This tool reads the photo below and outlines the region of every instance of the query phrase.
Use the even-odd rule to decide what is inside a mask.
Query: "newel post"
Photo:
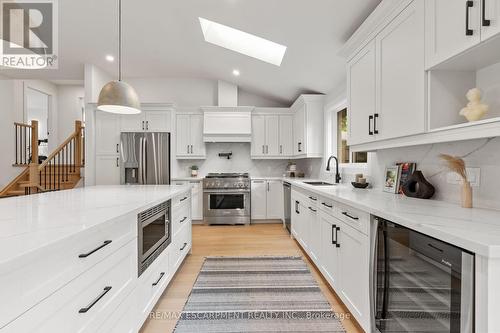
[[[39,185],[38,168],[39,163],[38,146],[38,120],[32,120],[31,123],[32,134],[31,137],[31,160],[29,166],[29,177],[30,185],[34,187]]]
[[[77,169],[81,167],[82,165],[82,123],[80,120],[76,120],[75,123],[75,165]]]

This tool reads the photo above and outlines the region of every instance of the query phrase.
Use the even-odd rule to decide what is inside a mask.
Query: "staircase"
[[[84,165],[85,146],[84,131],[81,121],[75,121],[75,131],[56,149],[45,159],[40,158],[38,152],[39,141],[38,140],[38,121],[31,121],[31,124],[14,123],[16,136],[15,147],[16,154],[13,166],[23,168],[22,172],[7,185],[0,193],[0,197],[6,197],[69,189],[76,187],[82,178],[81,169]]]

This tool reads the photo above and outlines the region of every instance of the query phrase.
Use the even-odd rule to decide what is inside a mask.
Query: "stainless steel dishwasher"
[[[291,184],[287,182],[283,182],[284,194],[284,216],[285,226],[289,233],[291,233]]]

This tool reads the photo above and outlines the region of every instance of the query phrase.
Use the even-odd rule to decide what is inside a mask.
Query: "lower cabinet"
[[[179,185],[183,185],[190,184],[191,188],[191,216],[192,220],[198,221],[203,220],[203,195],[202,180],[194,180],[190,181],[184,180],[173,180],[171,184]]]
[[[365,224],[370,222],[361,212],[345,205],[334,202],[330,199],[319,198],[314,194],[302,193],[292,190],[291,209],[292,235],[320,270],[325,278],[336,292],[361,326],[369,333],[370,329],[369,270],[369,237],[365,231],[370,229]],[[362,221],[356,225],[348,220],[344,221],[336,216],[345,216],[346,211],[353,217],[354,212],[359,215],[355,221]],[[310,198],[317,199],[313,202],[325,203],[325,207],[320,208],[312,204]]]
[[[283,185],[281,180],[251,180],[251,220],[283,220],[284,216]]]
[[[119,157],[116,153],[112,155],[96,155],[96,174],[95,183],[98,185],[120,185],[120,162]]]

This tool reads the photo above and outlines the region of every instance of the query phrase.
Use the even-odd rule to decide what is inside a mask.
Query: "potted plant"
[[[190,167],[191,173],[191,177],[197,177],[198,175],[198,169],[199,169],[197,165],[193,165]]]

